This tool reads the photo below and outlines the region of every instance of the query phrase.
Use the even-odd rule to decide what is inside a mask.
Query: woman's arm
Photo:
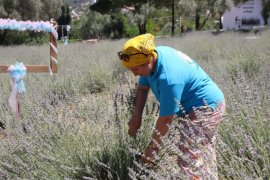
[[[139,85],[137,89],[135,103],[135,111],[133,116],[128,123],[129,128],[128,132],[131,137],[135,137],[136,134],[138,129],[140,128],[142,119],[142,115],[145,104],[147,99],[148,93],[150,88],[147,86],[141,86]]]
[[[162,137],[166,135],[169,129],[169,125],[171,124],[174,117],[174,115],[170,115],[170,116],[159,117],[156,124],[155,131],[152,137],[152,139],[150,143],[146,149],[144,155],[141,160],[142,160],[143,163],[147,163],[151,164],[153,163],[151,160],[151,159],[156,151],[158,150],[158,145],[162,143],[161,142]]]

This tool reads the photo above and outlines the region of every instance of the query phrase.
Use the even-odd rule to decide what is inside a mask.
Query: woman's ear
[[[155,63],[157,59],[157,57],[152,54],[151,57],[152,55],[151,62]]]

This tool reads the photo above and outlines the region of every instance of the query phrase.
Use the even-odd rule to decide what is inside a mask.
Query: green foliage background
[[[246,2],[248,0],[199,0],[189,0],[191,1],[181,0],[168,1],[160,0],[156,1],[152,0],[143,1],[117,0],[113,1],[107,0],[100,0],[93,4],[86,4],[90,1],[80,0],[73,1],[61,0],[0,0],[0,18],[7,18],[26,21],[28,20],[35,21],[43,20],[48,21],[53,18],[61,25],[66,20],[71,26],[71,30],[68,34],[71,41],[91,39],[119,39],[125,37],[129,37],[148,32],[160,36],[182,36],[186,31],[215,30],[220,30],[221,17],[223,13],[235,4]],[[46,35],[37,35],[37,33],[25,32],[18,34],[8,30],[0,30],[0,45],[23,44],[39,44],[44,42]],[[262,6],[263,6],[262,14],[265,20],[269,17],[270,0],[263,0]],[[78,19],[75,16],[70,23],[69,19],[72,14],[72,10],[81,15]],[[64,11],[60,11],[62,7],[66,7]],[[180,31],[182,25],[184,31]],[[67,5],[68,2],[69,7],[62,5]]]

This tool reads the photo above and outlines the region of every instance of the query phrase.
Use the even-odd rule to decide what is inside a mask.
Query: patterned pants
[[[180,142],[178,146],[180,151],[178,155],[178,164],[180,167],[182,173],[187,176],[191,179],[205,179],[214,180],[218,179],[217,164],[215,149],[216,135],[217,131],[217,127],[220,123],[225,110],[225,100],[214,110],[213,110],[207,106],[203,106],[195,109],[193,112],[189,113],[187,117],[181,119],[179,124],[180,132]]]

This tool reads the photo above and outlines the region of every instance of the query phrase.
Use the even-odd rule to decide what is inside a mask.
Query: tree
[[[201,30],[209,20],[214,18],[217,16],[219,17],[220,21],[220,26],[221,24],[221,14],[223,14],[230,6],[230,0],[193,0],[195,7],[194,5],[195,23],[195,29],[197,30]]]
[[[46,20],[50,20],[52,18],[56,19],[56,17],[58,17],[60,13],[61,7],[64,5],[62,1],[56,0],[41,0],[40,12],[39,14],[40,18]]]
[[[39,20],[39,8],[41,3],[40,0],[19,0],[17,4],[16,10],[20,15],[21,19],[25,21],[28,20]]]
[[[206,24],[210,19],[214,19],[218,16],[220,20],[220,27],[221,25],[221,17],[226,10],[230,7],[229,4],[229,0],[168,0],[158,0],[158,4],[157,2],[156,5],[157,8],[161,7],[165,7],[169,9],[171,9],[171,33],[172,37],[175,33],[175,31],[176,21],[180,20],[186,17],[190,17],[195,20],[195,29],[197,30],[201,30]],[[182,22],[180,22],[180,27],[183,29],[180,31],[184,31],[184,26]]]
[[[120,11],[124,9],[125,10],[132,13],[138,27],[140,35],[141,34],[143,34],[147,32],[146,27],[149,11],[150,6],[154,5],[156,2],[153,0],[138,0],[140,1],[132,0],[113,0],[115,1],[109,0],[100,0],[98,1],[92,5],[90,7],[91,10],[96,11],[103,14],[112,14]]]
[[[195,10],[195,29],[197,30],[201,30],[205,24],[208,19],[210,18],[211,14],[212,11],[211,11],[215,4],[216,0],[195,0],[196,5]],[[201,22],[201,17],[202,19],[204,16],[204,18]]]
[[[81,21],[81,29],[82,39],[95,39],[101,37],[102,35],[101,33],[104,27],[104,22],[108,21],[107,20],[107,17],[97,12],[93,11],[91,11],[90,8],[82,18]]]
[[[175,16],[176,4],[177,4],[176,0],[160,0],[154,5],[159,8],[165,6],[163,7],[168,7],[166,8],[171,9],[171,36],[174,36],[175,34]]]
[[[112,13],[115,8],[120,8],[114,3],[112,2],[114,1],[108,0],[98,0],[97,2],[90,6],[90,9],[94,11],[96,11],[102,14],[108,14]]]
[[[103,29],[103,33],[106,37],[113,38],[122,38],[124,31],[124,25],[120,18],[119,17],[115,15],[111,15],[109,19],[109,22],[105,24]]]
[[[16,4],[17,1],[15,0],[4,0],[0,2],[2,4],[0,4],[1,6],[0,7],[3,7],[0,12],[1,17],[6,18],[10,17],[15,10]]]
[[[185,16],[189,17],[193,15],[193,10],[195,7],[195,5],[193,1],[185,0],[159,0],[158,3],[155,4],[155,7],[166,7],[171,10],[171,34],[173,37],[175,33],[176,19],[177,21],[181,19],[181,17]],[[182,28],[183,27],[182,25],[184,24],[181,24]]]
[[[172,28],[171,35],[174,36],[175,34],[175,0],[171,0],[171,4],[172,14]]]
[[[231,8],[232,6],[233,5],[231,1],[225,0],[217,0],[217,8],[215,13],[218,15],[219,21],[219,29],[223,29],[222,22],[222,20],[221,19],[223,15],[226,11],[227,10]]]
[[[109,0],[99,0],[99,1],[91,6],[90,9],[99,12],[103,14],[108,14],[112,13],[117,12],[122,9],[122,10],[131,12],[133,15],[131,19],[135,19],[139,30],[140,35],[141,34],[146,33],[146,26],[151,8],[154,7],[160,9],[164,7],[171,9],[171,31],[172,37],[175,33],[175,29],[176,13],[181,14],[179,10],[178,11],[179,7],[180,6],[184,6],[190,4],[189,1],[185,0],[142,0],[138,1],[132,0],[117,0],[113,1]],[[179,8],[182,10],[184,10],[184,8]]]

